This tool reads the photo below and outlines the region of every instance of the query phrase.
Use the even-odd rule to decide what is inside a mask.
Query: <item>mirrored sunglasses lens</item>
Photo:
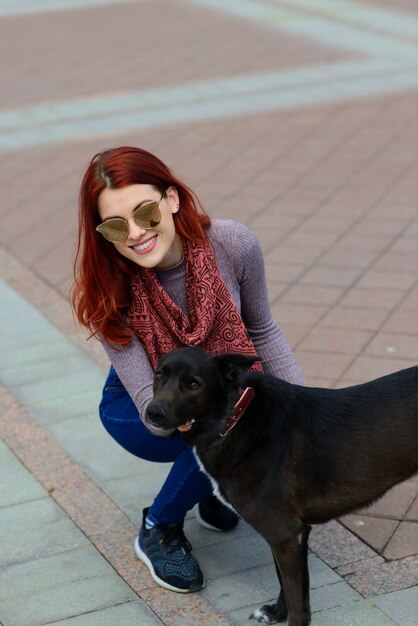
[[[159,207],[159,203],[155,202],[140,207],[134,211],[133,217],[136,224],[142,228],[149,229],[159,224],[161,220],[161,213]]]
[[[97,230],[109,241],[114,243],[123,241],[127,238],[128,234],[128,229],[127,225],[125,221],[121,219],[115,219],[104,222],[97,227]]]

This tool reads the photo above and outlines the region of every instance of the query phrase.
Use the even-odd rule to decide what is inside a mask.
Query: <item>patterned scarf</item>
[[[143,344],[154,370],[160,357],[175,348],[187,346],[199,346],[207,352],[217,354],[230,352],[256,356],[255,349],[237,309],[219,273],[211,246],[185,240],[184,245],[186,274],[188,318],[181,309],[171,299],[160,283],[154,270],[148,270],[136,273],[132,279],[131,286],[132,300],[128,315],[132,329]],[[251,369],[261,371],[261,364],[257,361]]]

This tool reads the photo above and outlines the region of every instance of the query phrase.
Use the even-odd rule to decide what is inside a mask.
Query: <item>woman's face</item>
[[[151,185],[145,184],[136,184],[116,189],[105,189],[100,193],[98,201],[98,212],[102,222],[109,218],[120,217],[128,221],[129,229],[129,236],[124,242],[112,243],[118,252],[138,265],[145,268],[168,268],[180,262],[183,254],[183,247],[181,239],[175,230],[173,216],[179,209],[179,201],[177,190],[173,187],[169,187],[162,198],[159,207],[161,214],[161,220],[158,225],[149,229],[145,229],[136,224],[132,216],[133,210],[139,206],[160,200],[161,193]],[[98,232],[96,236],[101,236]]]

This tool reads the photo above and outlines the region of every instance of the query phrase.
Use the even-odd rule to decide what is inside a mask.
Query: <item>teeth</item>
[[[152,239],[142,244],[133,247],[136,250],[142,251],[146,249],[153,243],[154,239],[153,237]]]

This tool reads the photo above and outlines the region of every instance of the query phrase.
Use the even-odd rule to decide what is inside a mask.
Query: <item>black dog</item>
[[[289,617],[289,626],[306,626],[310,623],[309,582],[307,559],[310,524],[322,523],[369,504],[381,496],[392,486],[408,478],[418,470],[418,365],[364,384],[336,390],[298,386],[266,374],[246,372],[256,359],[240,355],[210,355],[197,348],[182,348],[171,352],[160,360],[154,379],[154,397],[147,410],[148,421],[166,429],[176,427],[182,431],[185,442],[194,447],[197,456],[215,486],[215,491],[267,540],[273,553],[281,590],[276,604],[263,606],[252,615],[260,622],[274,624]],[[251,388],[239,401],[242,386]]]

